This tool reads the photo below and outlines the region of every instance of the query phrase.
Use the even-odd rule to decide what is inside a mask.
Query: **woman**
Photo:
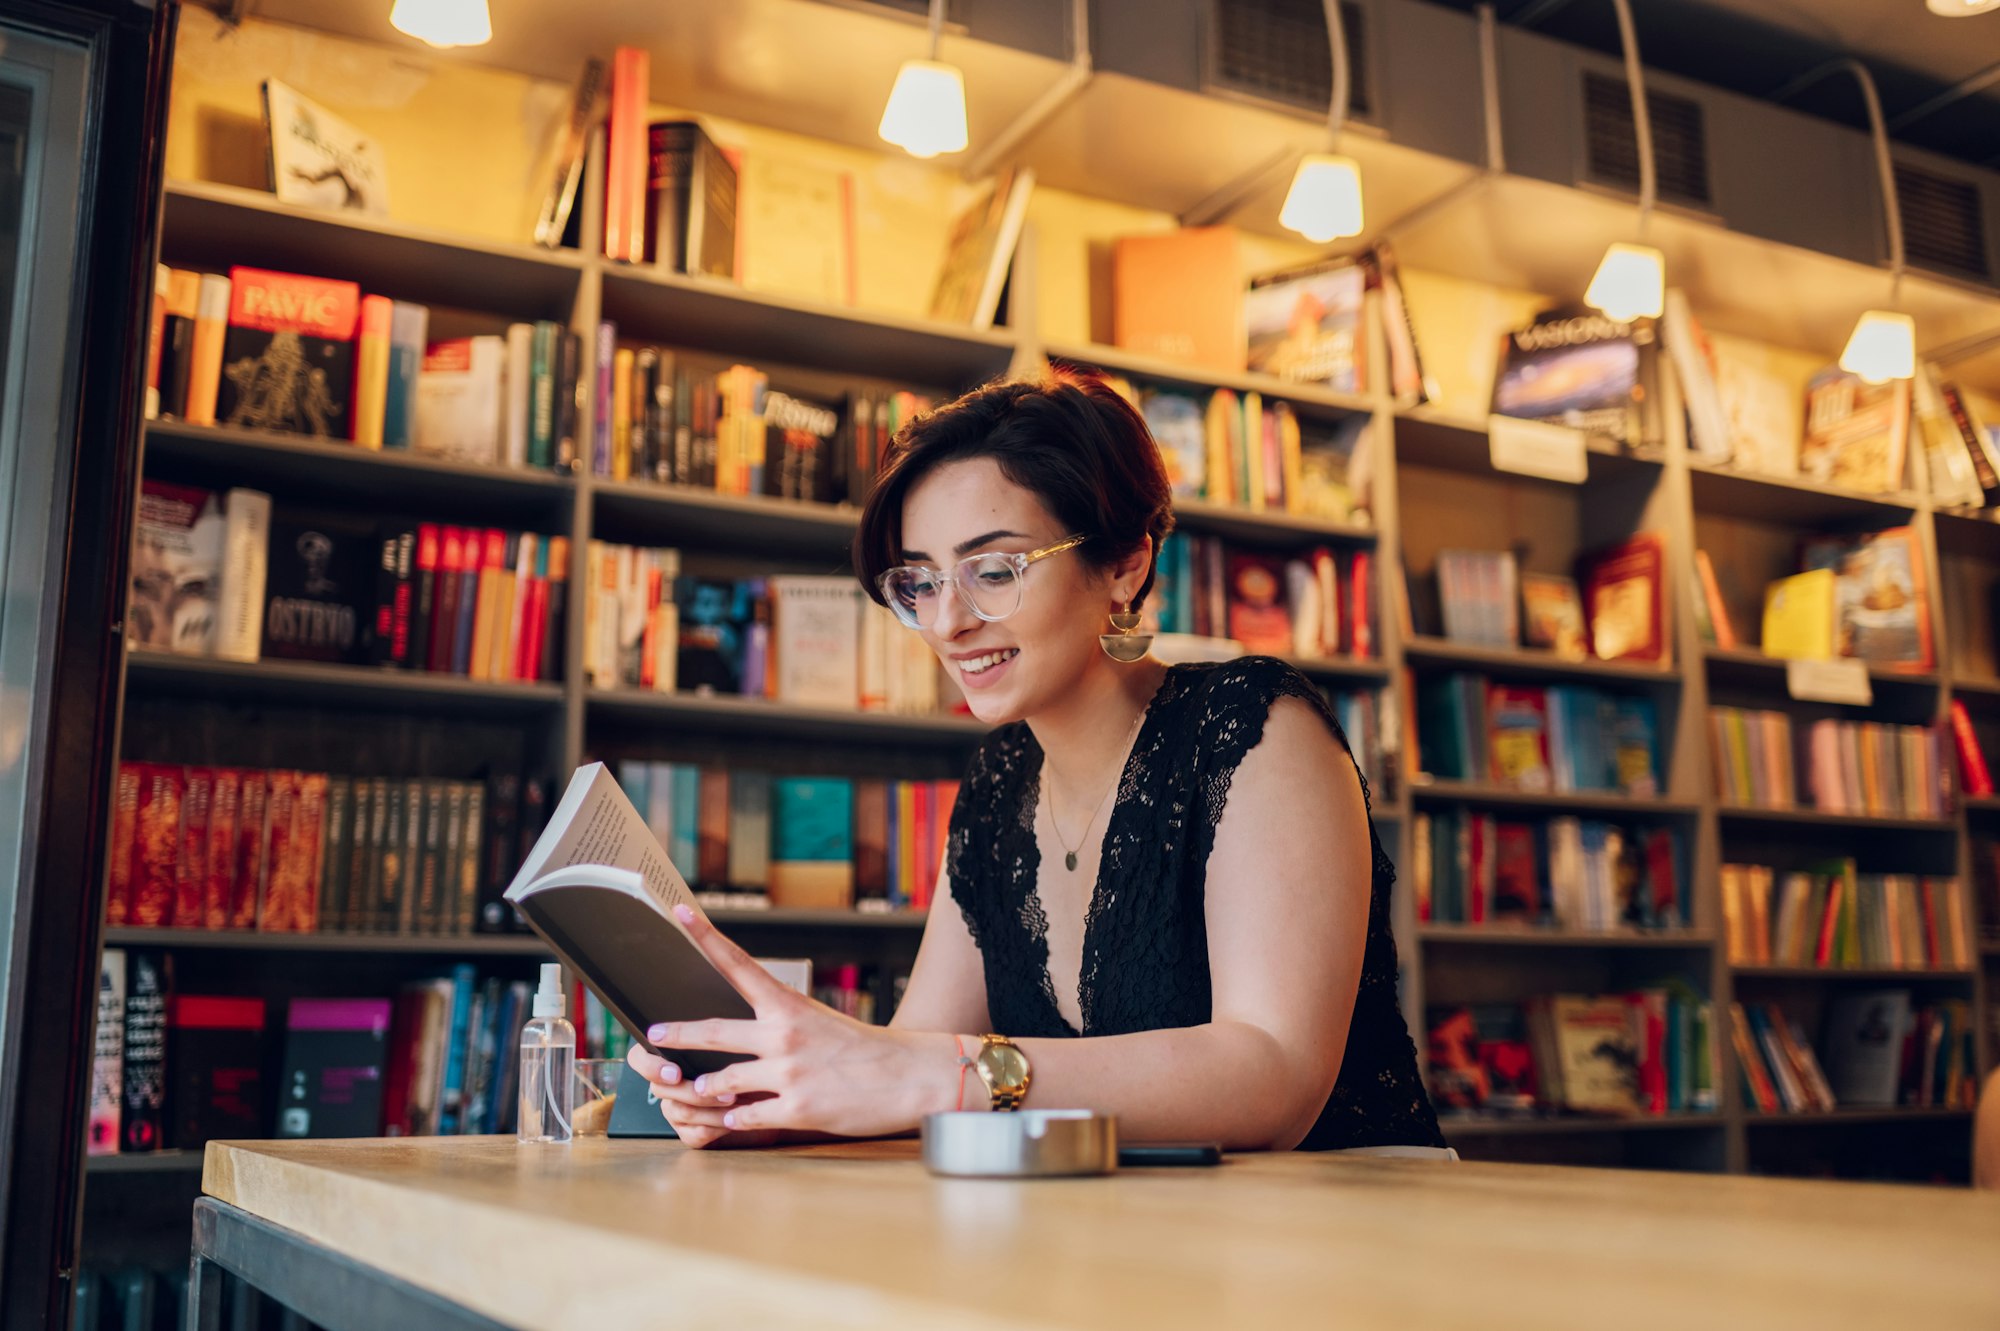
[[[628,1057],[659,1093],[666,1115],[690,1146],[759,1144],[812,1132],[864,1137],[909,1132],[936,1110],[1081,1106],[1116,1115],[1128,1140],[1214,1140],[1233,1150],[1443,1144],[1399,1009],[1387,903],[1394,873],[1374,837],[1363,784],[1333,717],[1304,678],[1272,658],[1165,667],[1131,629],[1154,581],[1154,555],[1172,524],[1169,484],[1156,447],[1137,411],[1096,379],[1061,376],[985,387],[907,426],[867,503],[853,549],[863,585],[935,650],[980,719],[993,725],[962,780],[934,904],[906,995],[887,1029],[859,1023],[780,986],[711,927],[690,921],[696,940],[752,1003],[756,1019],[657,1025],[648,1038],[664,1048],[727,1050],[754,1056],[685,1085],[677,1068],[636,1047]]]

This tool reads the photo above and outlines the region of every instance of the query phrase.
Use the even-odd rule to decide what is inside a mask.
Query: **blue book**
[[[700,790],[701,777],[699,768],[689,764],[673,764],[672,791],[672,819],[668,850],[670,859],[686,879],[698,862]]]
[[[445,1053],[445,1064],[440,1096],[437,1135],[454,1135],[460,1132],[466,1065],[466,1049],[475,984],[474,967],[467,962],[454,965],[451,979],[453,990]]]
[[[619,785],[634,808],[644,814],[650,805],[651,763],[627,760],[619,762],[615,770]]]
[[[409,449],[412,445],[415,423],[417,386],[425,350],[428,327],[428,309],[424,306],[398,300],[392,307],[383,439],[384,449]]]
[[[517,1031],[521,1021],[521,986],[510,983],[502,989],[494,1023],[495,1053],[491,1079],[491,1091],[484,1107],[483,1120],[476,1126],[479,1132],[490,1135],[502,1132],[508,1097],[515,1093],[514,1079],[509,1070],[518,1064]]]

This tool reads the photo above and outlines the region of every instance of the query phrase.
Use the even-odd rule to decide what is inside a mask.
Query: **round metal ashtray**
[[[1004,1112],[947,1112],[928,1115],[922,1122],[922,1159],[929,1171],[946,1176],[1011,1178],[1101,1175],[1116,1171],[1118,1155],[1116,1118],[1078,1109]]]

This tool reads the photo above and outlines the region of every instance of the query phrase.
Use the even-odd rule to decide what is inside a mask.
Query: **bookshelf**
[[[1562,660],[1542,651],[1473,647],[1403,630],[1381,597],[1378,660],[1295,662],[1325,683],[1401,690],[1405,669],[1643,693],[1658,702],[1665,789],[1659,798],[1516,791],[1479,782],[1418,782],[1377,807],[1384,842],[1400,866],[1411,863],[1410,811],[1449,807],[1668,823],[1686,830],[1693,919],[1688,930],[1591,934],[1431,924],[1401,929],[1406,1001],[1421,1042],[1425,1002],[1496,1001],[1551,989],[1611,989],[1684,975],[1721,1006],[1742,986],[1826,986],[1870,980],[1990,991],[1990,973],[1729,967],[1724,958],[1715,868],[1734,850],[1867,838],[1891,855],[1916,844],[1970,878],[1967,842],[2000,799],[1963,801],[1961,815],[1935,820],[1723,807],[1712,789],[1703,717],[1717,698],[1784,708],[1784,666],[1752,650],[1704,650],[1693,626],[1688,559],[1706,535],[1748,533],[1752,552],[1814,529],[1859,530],[1914,521],[1942,570],[1933,597],[1960,582],[1975,599],[2000,581],[2000,525],[1989,515],[1939,511],[1918,491],[1876,496],[1709,466],[1689,457],[1671,423],[1666,448],[1634,455],[1593,439],[1585,483],[1570,487],[1496,471],[1485,422],[1438,406],[1401,407],[1379,393],[1345,394],[1259,375],[1218,373],[1088,342],[1043,340],[1033,324],[984,332],[746,291],[726,283],[634,268],[582,254],[482,242],[420,227],[289,209],[254,191],[177,180],[166,186],[161,257],[184,266],[246,263],[355,278],[367,289],[432,304],[478,332],[514,319],[550,318],[584,331],[606,318],[637,339],[822,374],[884,375],[946,393],[1049,357],[1187,388],[1255,391],[1319,422],[1370,416],[1379,469],[1372,521],[1366,526],[1193,502],[1177,507],[1183,528],[1281,552],[1325,544],[1376,551],[1384,578],[1452,546],[1522,549],[1524,569],[1565,572],[1577,554],[1642,529],[1667,536],[1670,664]],[[502,685],[419,674],[266,662],[249,665],[130,655],[122,695],[131,715],[168,698],[221,707],[360,710],[387,728],[417,714],[466,730],[519,729],[524,747],[558,776],[586,756],[686,751],[817,756],[823,765],[901,761],[932,775],[953,774],[984,730],[969,719],[832,712],[741,699],[591,690],[577,675],[580,628],[572,615],[566,678],[550,684]],[[682,487],[476,466],[413,454],[374,453],[271,434],[153,422],[146,428],[146,472],[198,482],[250,484],[337,504],[366,505],[389,493],[416,512],[565,533],[576,555],[590,538],[664,544],[824,573],[844,567],[857,515],[853,508],[722,496]],[[1757,1166],[1749,1132],[1793,1119],[1743,1111],[1727,1052],[1720,1112],[1630,1119],[1450,1120],[1447,1131],[1475,1142],[1472,1156],[1519,1137],[1547,1157],[1739,1170]],[[488,955],[524,965],[542,952],[533,938],[227,935],[123,930],[111,942],[217,953],[271,953],[334,977],[351,953],[417,967],[440,955]],[[1947,631],[1937,671],[1918,676],[1870,672],[1877,700],[1860,716],[1932,721],[1952,697],[2000,719],[2000,667]],[[822,938],[884,957],[912,955],[921,917],[778,911],[716,912],[744,940]],[[1953,1122],[1958,1111],[1852,1111],[1815,1117],[1836,1124]],[[1658,1135],[1701,1139],[1664,1157],[1624,1141]],[[1033,245],[1024,243],[1015,283],[1032,287]],[[1564,1157],[1567,1139],[1591,1143]]]

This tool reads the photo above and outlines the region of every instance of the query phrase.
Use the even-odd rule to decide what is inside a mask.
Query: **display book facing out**
[[[751,1006],[699,950],[673,912],[682,905],[703,921],[706,917],[684,879],[603,762],[578,768],[544,831],[504,895],[567,968],[577,974],[638,1042],[657,1053],[668,1054],[645,1038],[647,1027],[655,1022],[753,1017]],[[703,1051],[674,1051],[670,1055],[687,1076],[697,1075],[739,1061],[741,1056]]]

